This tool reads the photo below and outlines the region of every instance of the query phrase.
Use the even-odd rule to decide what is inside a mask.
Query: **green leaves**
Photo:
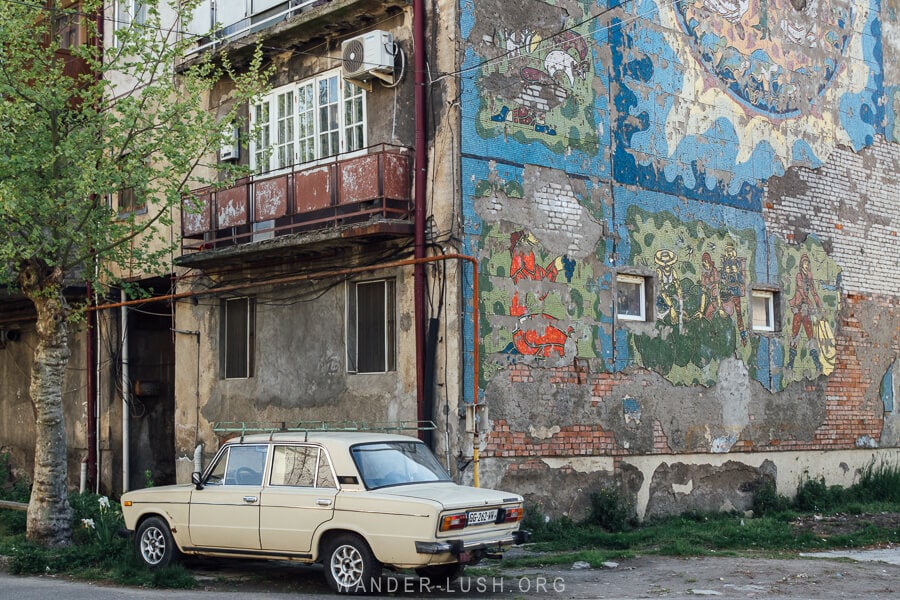
[[[182,195],[191,187],[212,184],[223,185],[242,172],[220,172],[215,163],[215,151],[222,140],[222,123],[236,121],[240,109],[265,83],[258,51],[245,74],[231,76],[228,60],[201,58],[185,64],[184,58],[193,41],[176,29],[192,3],[148,1],[146,20],[126,26],[106,20],[101,44],[95,16],[103,4],[97,0],[87,0],[78,13],[62,8],[61,1],[43,5],[24,3],[0,3],[0,192],[0,285],[12,285],[22,264],[35,259],[63,269],[67,279],[91,280],[95,284],[113,284],[124,269],[131,276],[171,271],[171,253],[180,236],[173,228]],[[78,25],[80,45],[72,45],[65,34],[66,24]],[[228,93],[221,100],[212,98],[214,87],[224,82]],[[132,199],[132,208],[123,211],[122,197]]]

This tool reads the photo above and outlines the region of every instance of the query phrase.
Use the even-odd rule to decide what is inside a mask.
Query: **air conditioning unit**
[[[224,127],[223,132],[224,140],[220,147],[220,161],[224,162],[236,160],[240,159],[239,130],[237,123],[229,123]]]
[[[344,79],[360,81],[366,81],[374,77],[393,83],[393,79],[395,46],[392,33],[380,30],[375,30],[349,39],[342,42],[341,50],[342,56],[342,74]]]

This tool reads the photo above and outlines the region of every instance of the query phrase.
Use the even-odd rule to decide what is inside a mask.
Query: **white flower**
[[[102,513],[109,509],[110,505],[110,503],[109,498],[105,496],[101,496],[98,500],[99,505]]]
[[[83,528],[93,529],[95,528],[95,524],[93,519],[89,518],[83,518],[82,520],[81,518]]]

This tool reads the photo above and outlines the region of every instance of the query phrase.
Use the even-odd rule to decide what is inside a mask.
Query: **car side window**
[[[206,485],[261,485],[263,476],[267,449],[267,445],[248,445],[246,446],[233,446],[221,454],[218,461],[211,471],[206,481]]]
[[[272,471],[270,482],[271,486],[285,486],[331,488],[335,487],[334,478],[326,454],[320,448],[312,446],[297,446],[281,445],[275,447],[274,451]]]
[[[267,446],[263,445],[252,445],[250,446],[239,446],[232,448],[226,475],[226,484],[232,483],[236,485],[261,485],[265,466]]]

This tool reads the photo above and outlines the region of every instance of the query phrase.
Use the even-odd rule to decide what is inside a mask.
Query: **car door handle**
[[[258,501],[258,498],[255,496],[244,496],[242,500],[246,503],[254,503]]]
[[[317,500],[317,505],[324,506],[330,506],[332,503],[332,499],[321,498]]]

